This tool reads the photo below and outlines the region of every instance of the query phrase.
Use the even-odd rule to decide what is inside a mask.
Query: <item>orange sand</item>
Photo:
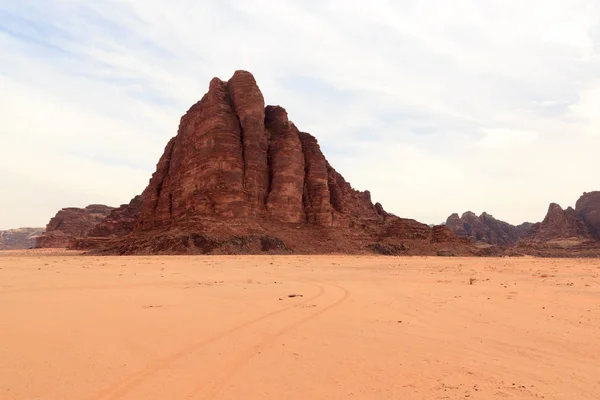
[[[84,257],[63,252],[0,252],[0,400],[213,399],[579,399],[600,399],[600,260],[437,258],[412,258],[337,256]]]

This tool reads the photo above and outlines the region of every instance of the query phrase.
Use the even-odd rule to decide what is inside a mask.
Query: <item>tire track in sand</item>
[[[214,383],[207,388],[204,386],[197,387],[188,397],[194,399],[213,399],[225,388],[226,384],[234,378],[237,373],[263,349],[270,345],[282,336],[334,308],[346,301],[350,294],[348,290],[343,287],[329,283],[328,285],[332,286],[338,289],[342,292],[342,296],[332,303],[320,309],[269,335],[257,344],[251,347],[248,351],[237,357],[229,364],[229,366]]]
[[[313,301],[324,295],[325,290],[321,285],[315,284],[319,289],[317,294],[298,303],[281,309],[270,312],[221,332],[209,338],[193,343],[178,351],[168,356],[161,358],[150,364],[146,367],[115,384],[110,386],[88,398],[88,400],[114,400],[122,398],[133,389],[162,370],[164,370],[177,361],[189,355],[189,353],[209,344],[216,342],[225,337],[253,325],[290,310],[297,307]]]

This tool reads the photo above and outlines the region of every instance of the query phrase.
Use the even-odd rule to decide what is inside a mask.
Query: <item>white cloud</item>
[[[283,105],[300,130],[310,131],[319,139],[329,160],[356,188],[369,189],[385,208],[399,215],[437,224],[452,212],[485,211],[512,222],[541,219],[550,201],[571,205],[582,192],[600,189],[594,170],[600,141],[600,127],[596,110],[600,100],[600,0],[523,0],[323,1],[208,0],[200,2],[152,0],[102,1],[21,0],[0,5],[0,186],[6,195],[0,197],[0,229],[29,225],[44,225],[60,206],[83,206],[91,202],[121,203],[143,190],[168,139],[175,134],[180,116],[203,95],[213,75],[226,79],[238,68],[253,71],[269,103]]]
[[[505,149],[514,150],[515,147],[521,147],[529,145],[536,140],[539,136],[538,132],[533,131],[495,128],[484,128],[480,130],[483,134],[483,136],[476,144],[477,147],[491,149]]]
[[[569,107],[570,116],[575,120],[575,122],[582,126],[581,131],[587,134],[591,138],[596,138],[600,137],[600,115],[598,112],[598,108],[600,104],[600,83],[590,84],[584,89],[580,91],[578,102],[573,104]]]

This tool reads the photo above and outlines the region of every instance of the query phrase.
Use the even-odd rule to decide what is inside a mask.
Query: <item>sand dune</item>
[[[0,400],[212,399],[600,399],[600,260],[433,258],[409,258],[338,256],[85,257],[70,252],[0,252]]]

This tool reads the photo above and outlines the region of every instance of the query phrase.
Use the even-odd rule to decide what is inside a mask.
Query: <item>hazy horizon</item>
[[[397,1],[320,1],[292,2],[209,0],[194,5],[180,0],[102,1],[21,0],[0,5],[0,145],[1,229],[45,226],[59,209],[98,203],[117,207],[143,191],[168,140],[176,134],[180,116],[204,95],[213,76],[226,80],[239,68],[253,72],[267,104],[281,104],[299,129],[316,136],[328,161],[358,190],[367,190],[387,211],[428,224],[442,224],[451,213],[485,212],[513,224],[542,221],[550,202],[572,207],[583,192],[600,190],[596,169],[600,140],[600,1],[579,0],[531,1]]]

